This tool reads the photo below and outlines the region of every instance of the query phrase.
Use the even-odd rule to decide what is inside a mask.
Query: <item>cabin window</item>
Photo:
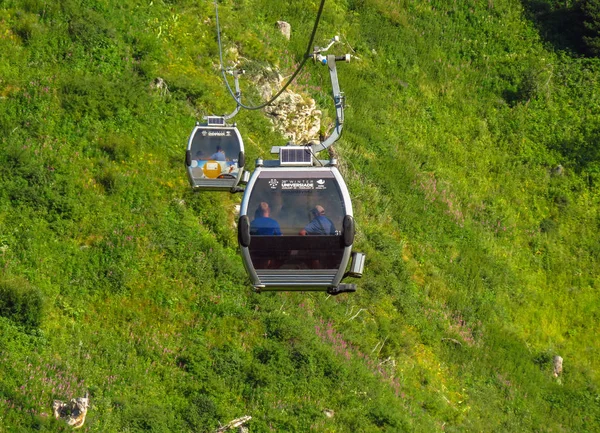
[[[337,181],[331,172],[322,171],[304,172],[284,171],[276,173],[270,171],[263,172],[253,185],[252,193],[249,199],[247,213],[250,220],[250,228],[251,240],[249,250],[255,269],[333,269],[340,266],[344,250],[342,235],[343,221],[346,211],[342,195]]]
[[[240,137],[235,128],[229,128],[197,127],[191,140],[191,145],[189,149],[191,156],[191,163],[189,168],[191,176],[194,180],[205,179],[226,179],[237,178],[240,170],[238,163],[241,148]]]

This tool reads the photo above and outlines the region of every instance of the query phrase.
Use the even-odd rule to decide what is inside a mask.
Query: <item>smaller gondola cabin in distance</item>
[[[232,190],[237,186],[244,172],[245,157],[242,137],[235,125],[227,125],[224,117],[214,116],[208,116],[205,123],[197,123],[189,138],[186,153],[186,163],[188,178],[193,190]]]

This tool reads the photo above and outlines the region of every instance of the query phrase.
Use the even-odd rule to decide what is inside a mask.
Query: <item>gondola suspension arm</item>
[[[345,100],[343,92],[340,89],[336,65],[336,61],[341,61],[350,62],[350,54],[340,56],[330,55],[325,56],[322,54],[330,49],[335,43],[339,41],[339,36],[335,36],[326,47],[315,47],[313,54],[313,60],[329,67],[329,70],[332,87],[332,94],[336,111],[336,121],[334,129],[330,136],[322,142],[311,146],[311,150],[313,154],[317,153],[328,148],[340,138],[342,131],[344,120],[344,110]]]
[[[344,94],[340,89],[337,71],[336,62],[341,61],[350,62],[351,56],[347,54],[339,56],[333,55],[323,55],[333,44],[339,41],[339,36],[335,36],[326,47],[315,47],[313,52],[310,56],[315,61],[328,66],[332,88],[332,96],[335,104],[336,116],[335,126],[331,135],[321,142],[310,146],[311,152],[314,155],[328,148],[340,138],[342,132],[344,121],[344,111],[345,99]],[[278,154],[281,146],[274,146],[271,150],[271,154]]]
[[[233,118],[239,112],[242,107],[241,102],[241,92],[239,82],[239,76],[245,73],[245,70],[237,70],[235,69],[227,72],[232,75],[233,75],[234,79],[235,91],[235,100],[237,105],[233,112],[227,115],[225,115],[222,117],[226,120]]]

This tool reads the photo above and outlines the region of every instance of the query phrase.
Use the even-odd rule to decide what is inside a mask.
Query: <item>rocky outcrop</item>
[[[264,112],[269,116],[276,130],[280,132],[288,139],[295,144],[304,144],[318,138],[319,133],[321,126],[321,111],[317,109],[315,101],[311,98],[292,91],[288,88],[271,104],[264,108]],[[284,79],[279,74],[269,71],[260,78],[256,84],[264,101],[269,100],[284,84]]]

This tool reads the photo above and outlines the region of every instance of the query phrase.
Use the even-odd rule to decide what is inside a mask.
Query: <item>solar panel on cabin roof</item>
[[[279,154],[280,156],[280,165],[312,165],[312,155],[308,147],[282,147]]]
[[[209,116],[208,118],[207,116],[207,122],[209,126],[224,126],[225,124],[225,119],[222,117]]]

